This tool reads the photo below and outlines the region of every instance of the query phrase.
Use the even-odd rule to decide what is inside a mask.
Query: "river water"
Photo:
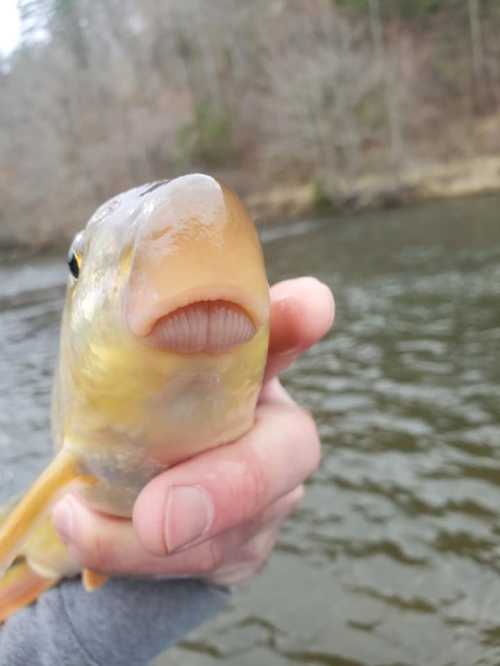
[[[304,504],[287,525],[268,567],[246,589],[235,594],[229,609],[156,662],[165,666],[255,665],[278,666],[301,664],[342,666],[451,665],[500,665],[500,197],[487,197],[323,220],[311,220],[266,230],[263,235],[271,280],[313,273],[333,287],[337,302],[337,326],[331,335],[302,358],[284,379],[293,395],[316,414],[323,442],[323,464],[309,485]],[[26,486],[49,458],[48,406],[66,269],[63,258],[0,264],[0,500]]]

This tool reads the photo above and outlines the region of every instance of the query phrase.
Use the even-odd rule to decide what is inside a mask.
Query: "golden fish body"
[[[2,526],[0,533],[0,561],[5,568],[21,553],[37,575],[59,577],[75,571],[48,518],[48,508],[63,488],[76,481],[90,506],[113,515],[129,516],[139,491],[155,474],[201,451],[232,441],[251,428],[266,361],[269,330],[269,294],[261,247],[255,229],[237,196],[211,177],[195,174],[130,190],[114,198],[99,208],[73,243],[69,259],[73,275],[69,278],[61,331],[59,362],[55,377],[52,420],[57,456]]]

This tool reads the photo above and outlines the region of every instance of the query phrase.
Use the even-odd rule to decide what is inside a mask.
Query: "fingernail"
[[[53,523],[60,537],[64,543],[70,542],[72,537],[74,520],[73,502],[70,498],[66,498],[57,503],[52,512],[52,517]]]
[[[210,496],[201,486],[174,486],[169,489],[166,500],[165,513],[165,540],[166,550],[170,553],[188,545],[200,538],[207,532],[213,520],[214,509]]]

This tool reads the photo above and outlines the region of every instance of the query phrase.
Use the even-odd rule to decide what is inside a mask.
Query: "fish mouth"
[[[126,304],[125,311],[129,331],[148,345],[167,351],[185,354],[206,353],[213,354],[222,353],[249,342],[266,320],[268,315],[268,303],[257,297],[251,292],[235,286],[205,285],[205,287],[183,290],[179,293],[148,300],[149,291],[142,299]]]
[[[247,312],[240,306],[232,302],[221,299],[198,301],[175,309],[155,322],[147,338],[149,343],[159,348],[183,354],[190,354],[203,353],[214,354],[223,353],[250,341],[256,333],[256,326]]]

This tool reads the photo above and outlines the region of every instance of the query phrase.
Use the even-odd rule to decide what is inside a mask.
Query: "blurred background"
[[[188,0],[18,0],[19,38],[0,59],[0,198],[0,243],[48,244],[74,232],[100,202],[138,183],[199,168],[217,173],[248,197],[262,219],[327,204],[337,207],[392,203],[439,194],[459,193],[500,187],[499,164],[497,157],[500,140],[500,4],[495,0],[257,0],[253,2]],[[2,13],[16,7],[16,0],[2,0]],[[9,24],[4,17],[2,32],[9,41]]]
[[[338,309],[336,330],[284,376],[288,388],[317,418],[324,446],[322,467],[310,483],[303,506],[287,525],[269,566],[247,589],[236,593],[229,610],[156,662],[164,666],[255,665],[407,666],[499,665],[500,658],[500,234],[500,4],[497,0],[213,0],[18,0],[3,0],[0,9],[0,242],[0,500],[25,487],[50,458],[49,413],[50,390],[67,269],[62,248],[104,199],[139,183],[199,169],[219,175],[243,195],[260,224],[271,281],[302,274],[315,274],[335,289]]]

